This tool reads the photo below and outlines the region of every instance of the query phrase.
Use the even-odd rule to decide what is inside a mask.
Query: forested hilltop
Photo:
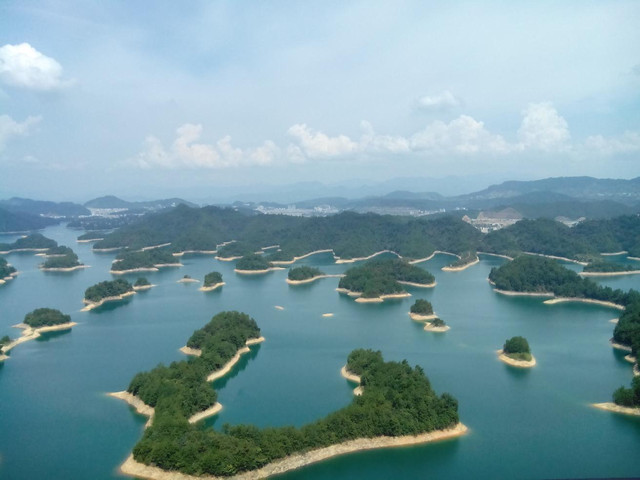
[[[33,251],[50,249],[58,246],[57,242],[42,235],[43,234],[36,233],[18,239],[14,242],[10,244],[4,243],[0,243],[0,252],[8,253],[8,252],[24,250],[33,250]]]
[[[390,250],[408,259],[428,258],[435,250],[450,252],[471,260],[477,251],[513,256],[525,252],[559,256],[587,262],[599,259],[599,253],[628,251],[631,256],[640,256],[640,217],[633,215],[617,217],[612,219],[585,221],[572,228],[551,219],[523,220],[511,226],[485,235],[460,219],[452,216],[433,218],[420,218],[344,212],[333,216],[308,218],[279,215],[248,214],[228,208],[209,207],[195,208],[181,205],[172,210],[145,216],[135,224],[124,226],[93,245],[97,249],[117,247],[135,249],[168,243],[171,252],[191,250],[218,251],[220,257],[244,256],[269,245],[279,245],[279,249],[267,257],[269,261],[291,260],[295,257],[319,250],[333,250],[336,256],[345,259],[364,257],[383,250]]]
[[[260,332],[254,320],[240,312],[222,312],[214,317],[208,325],[194,333],[187,345],[202,350],[201,356],[159,367],[149,372],[136,375],[127,390],[155,408],[154,420],[132,452],[136,461],[157,466],[167,471],[180,471],[187,474],[228,476],[259,468],[273,461],[295,453],[301,453],[358,438],[412,435],[454,427],[458,422],[458,402],[447,393],[437,397],[421,367],[411,368],[407,362],[384,362],[381,353],[368,350],[355,350],[349,355],[346,366],[349,372],[362,377],[363,395],[355,397],[350,405],[321,419],[300,428],[290,427],[259,428],[251,425],[223,426],[222,432],[189,423],[189,416],[214,404],[216,400],[216,393],[205,380],[207,375],[223,366],[247,340],[259,336]]]

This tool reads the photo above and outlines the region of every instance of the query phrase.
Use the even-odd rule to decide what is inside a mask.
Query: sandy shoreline
[[[176,283],[199,283],[199,280],[189,277],[185,278],[178,279]]]
[[[91,266],[82,264],[73,267],[59,268],[49,268],[39,267],[41,271],[56,272],[70,272],[82,269],[88,268]]]
[[[271,263],[275,265],[290,265],[294,263],[299,260],[306,258],[310,256],[322,253],[333,253],[333,249],[321,249],[323,250],[318,250],[310,252],[301,256],[294,256],[292,260],[288,260],[272,261]],[[264,250],[274,247],[266,247],[261,249]]]
[[[139,250],[143,252],[149,250],[165,247],[171,245],[171,242],[167,242],[169,243],[165,243],[151,246],[144,247]]]
[[[437,282],[435,281],[429,284],[422,284],[413,282],[403,281],[396,281],[400,284],[414,287],[419,288],[432,288],[436,286]]]
[[[353,263],[359,261],[368,260],[384,253],[391,253],[395,255],[400,258],[403,258],[399,254],[394,251],[388,250],[384,250],[373,253],[372,255],[364,257],[357,257],[349,259],[342,259],[339,257],[335,257],[335,264],[346,264]]]
[[[267,269],[257,270],[250,270],[234,269],[234,273],[235,272],[242,275],[249,275],[264,274],[268,273],[272,271],[280,270],[284,270],[284,268],[280,267],[271,267]]]
[[[587,262],[583,262],[572,259],[565,257],[550,255],[536,253],[530,252],[521,252],[524,254],[528,255],[539,256],[552,259],[565,261],[585,266],[587,265]]]
[[[357,297],[355,301],[359,303],[380,303],[387,299],[399,299],[409,297],[412,295],[407,292],[398,293],[394,294],[387,294],[376,297],[367,298],[363,298],[361,292],[354,292],[344,288],[336,288],[336,291],[340,293],[344,293],[352,297]]]
[[[14,249],[6,251],[0,251],[0,255],[4,255],[13,253],[28,252],[45,252],[49,250],[49,248],[22,248],[20,249]]]
[[[93,252],[104,253],[111,252],[123,249],[124,247],[117,247],[101,248],[97,248],[93,247],[92,250]]]
[[[513,260],[513,257],[512,257],[505,255],[492,253],[486,252],[477,252],[478,255],[483,255],[492,256],[509,260]]]
[[[131,454],[119,468],[122,473],[136,477],[151,480],[220,480],[224,478],[228,480],[254,480],[261,479],[293,470],[337,456],[355,452],[375,449],[416,445],[456,438],[467,433],[469,428],[459,422],[457,425],[449,429],[440,430],[422,434],[396,437],[385,437],[365,438],[347,441],[339,444],[303,453],[295,454],[273,462],[257,470],[247,472],[230,477],[198,476],[187,475],[182,473],[165,471],[157,467],[152,467],[136,462]]]
[[[298,285],[311,283],[319,279],[328,278],[341,278],[345,276],[342,274],[324,274],[322,275],[318,275],[307,279],[301,280],[291,280],[287,277],[286,282],[290,285]],[[275,261],[271,263],[276,263]]]
[[[633,349],[629,346],[618,343],[612,338],[609,341],[609,342],[612,348],[626,352],[631,353]]]
[[[409,311],[409,315],[412,320],[421,322],[426,321],[433,320],[438,317],[435,313],[427,315],[423,315],[410,312]]]
[[[623,250],[623,251],[607,253],[600,253],[601,256],[616,256],[626,254],[629,252]]]
[[[626,407],[618,405],[612,402],[607,402],[603,403],[595,403],[591,405],[594,407],[600,409],[622,414],[629,415],[640,416],[640,407],[633,408],[631,407]]]
[[[323,312],[322,317],[333,317],[334,315],[334,313],[324,313]]]
[[[89,243],[98,241],[103,240],[105,239],[103,238],[96,238],[94,239],[90,239],[76,240],[77,243]]]
[[[473,261],[460,266],[446,266],[441,268],[442,272],[443,271],[453,272],[462,271],[470,267],[479,263],[480,261],[478,257],[476,256],[475,260],[473,260]]]
[[[249,339],[245,341],[245,347],[239,349],[233,357],[220,369],[212,373],[207,376],[207,382],[213,382],[218,379],[223,377],[230,372],[233,367],[240,359],[243,354],[250,352],[249,346],[264,342],[265,338],[260,336],[259,338]]]
[[[5,277],[0,279],[0,285],[4,284],[8,281],[12,280],[17,276],[19,272],[17,271],[16,271]],[[9,263],[8,265],[10,265]]]
[[[637,362],[637,358],[629,354],[624,357],[625,361],[630,362],[628,363],[634,364]]]
[[[503,352],[503,349],[497,351],[498,355],[498,359],[506,364],[519,368],[530,368],[534,367],[537,363],[535,357],[531,355],[532,359],[529,361],[513,359]]]
[[[216,254],[218,250],[187,250],[180,252],[172,253],[173,256],[177,257],[181,257],[186,254]]]
[[[540,297],[555,297],[554,293],[548,292],[524,292],[510,291],[493,288],[494,292],[504,295],[509,296],[519,296]]]
[[[451,327],[447,325],[437,326],[433,326],[431,322],[426,322],[426,323],[423,329],[425,331],[433,332],[438,333],[443,333],[450,330]]]
[[[134,291],[141,291],[148,290],[156,286],[158,286],[154,284],[148,284],[150,285],[133,286]]]
[[[361,386],[361,377],[353,373],[348,370],[346,364],[341,368],[340,372],[343,377],[349,381],[357,384],[358,386],[353,389],[353,393],[356,397],[362,395],[364,391],[364,387]]]
[[[56,325],[39,327],[35,329],[23,323],[12,326],[15,328],[19,328],[23,330],[21,336],[1,348],[3,353],[7,353],[19,344],[35,339],[41,336],[41,334],[49,332],[69,330],[78,323],[75,322],[68,322]],[[4,358],[1,358],[0,361],[10,358],[4,354]]]
[[[199,290],[200,291],[206,292],[215,290],[222,287],[223,286],[227,284],[224,282],[220,282],[212,285],[200,287]]]
[[[114,275],[126,274],[130,273],[143,272],[156,272],[160,270],[158,268],[154,266],[155,267],[141,267],[133,269],[123,270],[110,270],[110,273]]]
[[[229,262],[242,258],[242,256],[238,256],[226,257],[215,256],[215,259],[220,261]]]
[[[579,272],[578,275],[585,277],[603,277],[614,276],[631,275],[640,274],[640,270],[626,270],[628,271],[608,272]]]
[[[88,311],[98,307],[108,302],[122,300],[129,296],[133,295],[137,292],[132,291],[119,295],[110,297],[106,297],[97,302],[92,302],[83,298],[83,302],[87,305],[80,311]]]
[[[543,302],[545,304],[550,305],[559,303],[570,302],[576,302],[592,304],[613,308],[620,310],[624,310],[625,307],[621,305],[612,302],[581,298],[575,297],[558,297],[556,298],[550,299]]]

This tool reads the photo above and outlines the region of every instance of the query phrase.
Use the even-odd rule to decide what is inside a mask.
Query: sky
[[[124,1],[3,0],[0,4],[0,199],[11,196],[74,201],[111,193],[130,198],[181,196],[191,199],[233,190],[248,191],[255,186],[307,182],[334,184],[374,183],[397,177],[455,178],[463,190],[504,180],[586,175],[607,178],[634,178],[640,173],[640,1],[484,1],[480,2],[364,1]]]

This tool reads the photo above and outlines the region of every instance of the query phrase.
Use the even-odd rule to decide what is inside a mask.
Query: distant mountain
[[[41,229],[60,222],[56,219],[32,215],[27,213],[19,212],[11,212],[3,208],[0,208],[0,232],[26,232]]]
[[[130,202],[119,198],[115,196],[104,196],[89,201],[84,204],[85,207],[95,209],[117,209],[140,210],[159,210],[167,208],[171,208],[176,206],[182,204],[192,207],[197,207],[197,205],[180,198],[175,198],[147,201]]]
[[[90,215],[90,211],[81,205],[70,202],[60,202],[42,201],[16,197],[5,200],[0,200],[0,207],[8,211],[16,213],[20,212],[35,215],[51,217],[75,217],[85,215]]]

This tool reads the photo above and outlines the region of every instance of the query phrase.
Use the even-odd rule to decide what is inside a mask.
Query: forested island
[[[84,297],[84,302],[87,306],[83,310],[89,310],[97,307],[107,302],[121,300],[128,296],[135,294],[134,288],[127,280],[120,279],[109,281],[104,281],[94,285],[86,289]]]
[[[410,308],[409,314],[412,319],[418,321],[423,321],[432,320],[438,317],[434,313],[432,305],[429,301],[422,299],[417,299],[414,303]]]
[[[111,273],[116,274],[121,274],[142,271],[158,271],[159,268],[166,267],[183,266],[180,262],[176,261],[175,257],[166,249],[155,248],[142,251],[128,251],[118,254],[111,268]]]
[[[215,316],[206,327],[195,332],[187,344],[190,348],[200,350],[200,355],[135,376],[127,391],[152,408],[153,420],[121,469],[124,473],[136,475],[143,471],[146,478],[158,478],[162,471],[179,471],[186,474],[226,476],[262,469],[255,473],[261,477],[295,468],[347,452],[389,446],[424,442],[463,434],[467,429],[459,423],[457,401],[450,395],[436,396],[421,367],[411,368],[407,362],[385,362],[380,353],[369,350],[355,350],[348,357],[346,370],[362,378],[363,394],[354,398],[350,405],[321,419],[300,428],[290,427],[259,428],[251,425],[226,425],[219,431],[190,423],[191,416],[216,404],[216,393],[205,380],[211,371],[219,370],[249,339],[258,337],[261,333],[252,318],[237,312],[224,312]],[[139,464],[151,465],[159,469],[149,469]]]
[[[203,286],[198,290],[205,291],[212,291],[217,289],[225,285],[221,272],[213,271],[213,272],[207,273],[204,278],[204,282]]]
[[[72,271],[87,267],[80,262],[76,253],[71,248],[64,246],[58,246],[47,250],[45,255],[46,261],[40,265],[40,269],[47,271]]]
[[[328,275],[318,268],[305,265],[297,267],[291,268],[288,272],[287,280],[286,280],[289,285],[298,285],[310,283],[323,278],[336,277],[340,277],[343,275]]]
[[[18,239],[14,242],[10,244],[0,243],[0,254],[6,254],[16,252],[34,251],[39,252],[47,251],[48,249],[57,247],[57,241],[50,239],[39,233],[35,233]]]
[[[148,279],[145,277],[138,277],[133,286],[134,291],[147,290],[153,287],[154,285],[150,283]]]
[[[15,268],[7,262],[7,260],[0,256],[0,285],[4,284],[5,282],[10,280],[14,278],[17,274],[17,272]]]
[[[382,301],[386,298],[397,298],[409,295],[404,288],[402,284],[420,287],[435,287],[435,279],[432,274],[421,268],[399,259],[379,259],[367,261],[364,265],[351,268],[345,272],[345,276],[339,282],[338,291],[349,295],[358,297],[356,301],[363,302],[372,301],[377,302]]]
[[[260,255],[253,253],[245,255],[236,262],[234,272],[242,274],[259,274],[266,273],[272,270],[280,269],[280,267],[276,267],[263,256],[265,255]]]
[[[529,343],[523,336],[515,336],[505,341],[502,349],[498,351],[499,357],[500,360],[509,365],[521,368],[530,368],[536,365],[536,361],[531,353]]]
[[[62,313],[58,309],[44,308],[38,308],[25,315],[23,322],[13,326],[22,329],[22,335],[18,338],[12,341],[7,335],[0,340],[0,362],[8,358],[6,354],[15,347],[20,344],[39,337],[44,333],[53,331],[70,330],[76,323],[71,321],[71,317]]]

